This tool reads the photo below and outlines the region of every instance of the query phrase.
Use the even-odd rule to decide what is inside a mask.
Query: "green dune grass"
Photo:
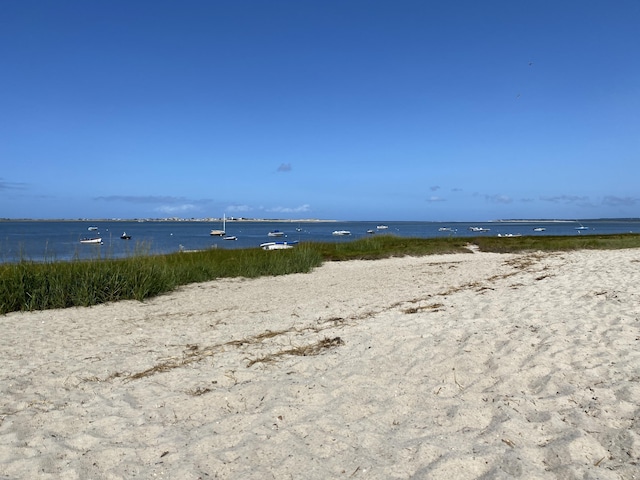
[[[491,237],[426,239],[379,235],[350,242],[330,243],[303,243],[292,249],[272,251],[257,249],[214,249],[203,251],[162,255],[137,254],[123,259],[76,260],[67,262],[35,262],[27,260],[0,265],[0,315],[15,311],[27,311],[78,306],[89,306],[107,302],[129,299],[142,300],[171,291],[182,285],[221,278],[240,277],[250,278],[308,272],[325,261],[368,260],[397,256],[418,256],[462,252],[469,253],[468,244],[475,244],[483,251],[500,253],[530,251],[562,251],[584,249],[607,249],[640,248],[640,234],[617,235],[559,236],[547,236],[504,238]]]

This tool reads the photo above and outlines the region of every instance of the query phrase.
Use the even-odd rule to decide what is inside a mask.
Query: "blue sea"
[[[357,221],[316,221],[312,222],[282,221],[226,221],[226,234],[236,236],[236,242],[209,235],[211,230],[222,228],[222,222],[198,221],[112,221],[0,221],[0,263],[14,262],[22,259],[34,261],[66,261],[75,259],[120,258],[140,253],[157,254],[214,248],[258,248],[261,243],[272,241],[296,241],[347,242],[372,235],[389,234],[405,237],[431,238],[448,236],[467,237],[487,235],[583,235],[625,233],[640,233],[640,219],[601,219],[573,221],[505,221],[483,222],[439,222],[381,221],[377,222]],[[81,238],[102,237],[102,245],[80,243]],[[279,230],[285,233],[283,237],[275,238],[267,235],[272,230]],[[352,234],[347,236],[336,236],[331,233],[337,230],[348,230]],[[489,230],[481,233],[471,231],[469,227],[479,227]],[[125,232],[132,237],[125,241],[119,237]],[[378,225],[386,225],[389,229],[379,230]],[[96,231],[90,231],[88,227],[97,227]],[[587,227],[582,230],[575,229],[580,226]]]

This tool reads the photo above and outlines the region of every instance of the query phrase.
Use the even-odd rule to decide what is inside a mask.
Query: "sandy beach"
[[[290,479],[640,479],[640,250],[510,254],[475,253],[328,263],[309,274],[253,279],[228,279],[193,285],[143,303],[130,301],[93,307],[11,314],[1,317],[0,479]]]

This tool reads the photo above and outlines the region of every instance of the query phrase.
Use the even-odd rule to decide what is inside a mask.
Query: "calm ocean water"
[[[169,221],[0,221],[0,263],[13,262],[22,258],[35,261],[64,261],[73,259],[106,258],[118,258],[140,253],[160,254],[186,250],[194,250],[212,248],[256,248],[262,243],[272,241],[301,241],[346,242],[371,235],[367,230],[373,230],[376,235],[387,233],[400,236],[428,238],[450,236],[506,235],[510,234],[533,235],[581,235],[623,233],[640,233],[640,219],[624,220],[582,220],[578,222],[451,222],[447,223],[431,222],[274,222],[240,222],[226,221],[226,234],[237,236],[236,242],[210,236],[209,231],[223,227],[220,222],[188,221],[173,222]],[[80,244],[80,239],[100,235],[103,245]],[[269,237],[268,232],[280,229],[286,236],[278,238]],[[352,233],[348,236],[333,236],[332,231],[347,230]],[[480,233],[471,231],[469,227],[482,227],[490,231]],[[123,231],[132,236],[130,240],[121,240]],[[377,226],[383,224],[389,227],[385,230],[378,230]],[[89,226],[98,226],[98,231],[88,231]],[[588,229],[576,230],[581,224]],[[545,231],[533,231],[542,227]]]

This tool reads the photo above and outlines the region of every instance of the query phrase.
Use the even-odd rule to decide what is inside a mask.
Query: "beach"
[[[128,301],[89,307],[1,315],[0,479],[269,479],[640,479],[640,249],[544,253],[498,254],[481,252],[365,261],[328,262],[310,273],[252,279],[224,279],[189,286],[144,302]]]

